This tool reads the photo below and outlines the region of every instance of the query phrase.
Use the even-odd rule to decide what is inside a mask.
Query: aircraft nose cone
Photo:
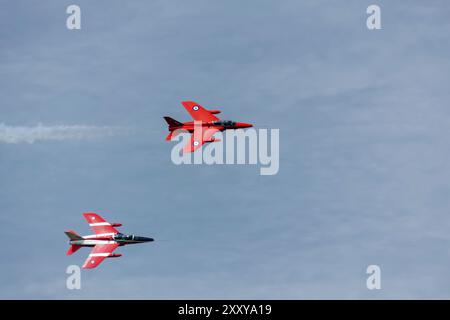
[[[135,241],[136,240],[140,242],[151,242],[155,240],[153,238],[143,237],[135,237]]]
[[[241,128],[246,128],[253,127],[253,125],[248,123],[238,123],[238,127]]]

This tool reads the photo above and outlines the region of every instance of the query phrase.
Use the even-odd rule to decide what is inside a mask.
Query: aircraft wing
[[[210,112],[197,103],[193,101],[183,101],[182,104],[187,111],[195,121],[199,121],[208,122],[220,120]]]
[[[95,213],[83,213],[83,215],[91,228],[95,234],[108,234],[119,233],[119,231],[113,227],[110,223],[105,220],[99,215]]]
[[[87,269],[92,269],[96,267],[107,257],[120,245],[116,243],[110,243],[112,244],[107,244],[95,245],[85,262],[82,268]]]
[[[201,147],[204,143],[209,141],[215,133],[219,131],[219,129],[215,128],[206,128],[208,129],[203,129],[202,135],[203,135],[202,139],[197,139],[197,135],[195,131],[194,132],[191,136],[189,142],[185,145],[183,149],[183,153],[190,153],[195,151]]]

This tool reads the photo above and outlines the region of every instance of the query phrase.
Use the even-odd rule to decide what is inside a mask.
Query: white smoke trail
[[[105,126],[101,127],[93,126],[76,125],[70,126],[63,125],[53,126],[43,126],[41,123],[34,127],[14,126],[8,126],[2,123],[0,125],[0,143],[16,144],[19,143],[33,143],[37,141],[53,140],[55,141],[88,139],[104,137],[109,137],[127,133],[127,129],[119,127],[109,127]]]

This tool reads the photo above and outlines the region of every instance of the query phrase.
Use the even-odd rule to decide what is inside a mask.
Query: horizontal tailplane
[[[71,255],[81,248],[81,246],[79,245],[71,245],[68,250],[66,254],[69,256],[70,255]]]

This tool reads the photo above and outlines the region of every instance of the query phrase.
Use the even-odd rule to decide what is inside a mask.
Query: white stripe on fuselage
[[[88,239],[98,238],[114,236],[117,233],[101,233],[103,234],[99,234],[83,236],[83,238]]]
[[[101,240],[91,239],[93,240],[87,239],[89,240],[75,240],[71,241],[71,244],[74,244],[84,246],[102,245],[109,244],[117,244],[117,242],[116,241],[108,240]]]
[[[100,222],[98,223],[91,223],[88,225],[93,227],[96,226],[110,226],[111,224],[107,222]]]

